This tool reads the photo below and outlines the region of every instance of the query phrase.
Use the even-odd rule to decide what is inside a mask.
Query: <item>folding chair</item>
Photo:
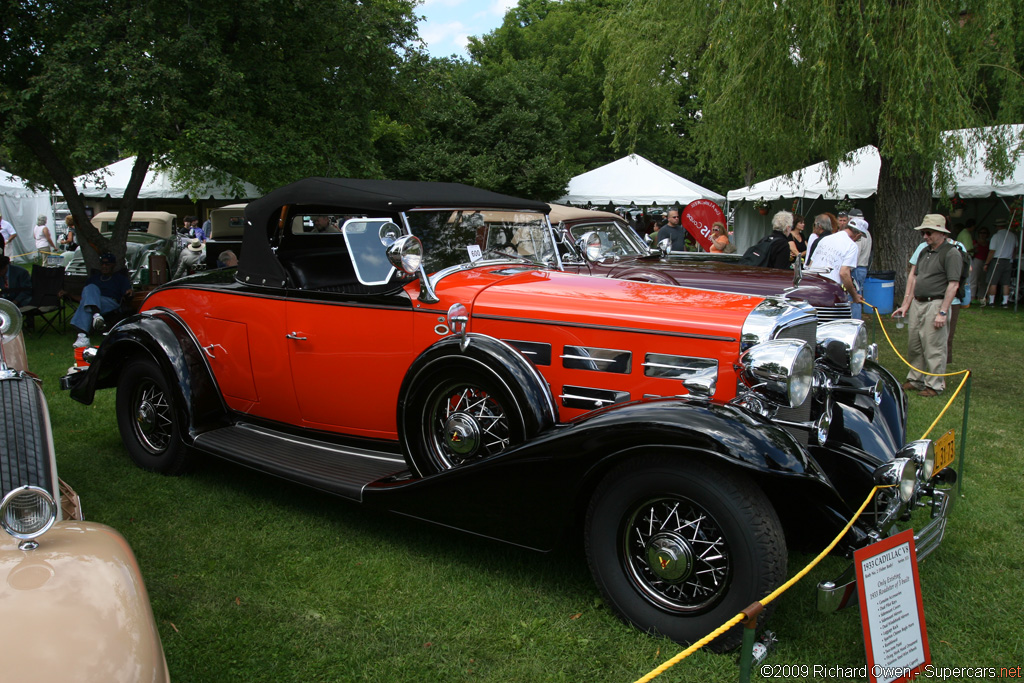
[[[59,294],[64,289],[65,267],[46,267],[36,265],[32,271],[32,303],[28,306],[22,307],[21,311],[25,317],[33,320],[40,319],[42,324],[36,325],[37,336],[42,334],[48,328],[60,333],[65,332],[67,320],[65,303]]]

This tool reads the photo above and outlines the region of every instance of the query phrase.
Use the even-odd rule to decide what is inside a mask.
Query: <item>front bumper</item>
[[[911,513],[914,507],[923,508],[930,507],[930,518],[921,528],[914,533],[914,544],[917,561],[922,560],[938,548],[944,538],[948,517],[951,511],[953,498],[953,487],[940,489],[930,483],[914,496],[907,509],[898,509],[898,515],[902,517]],[[820,612],[832,612],[857,603],[857,596],[854,565],[850,564],[836,579],[819,582],[817,589],[817,607]],[[955,483],[956,473],[948,468],[934,478],[950,486]],[[876,527],[867,533],[873,542],[881,540],[883,536]],[[892,535],[902,530],[891,522],[885,536]],[[892,519],[894,515],[886,513],[885,518]],[[884,491],[877,495],[883,496]]]

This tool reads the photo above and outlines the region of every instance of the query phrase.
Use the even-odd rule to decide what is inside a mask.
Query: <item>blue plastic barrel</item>
[[[876,307],[881,315],[890,314],[894,311],[894,303],[895,271],[869,271],[865,283],[863,295],[867,302]]]

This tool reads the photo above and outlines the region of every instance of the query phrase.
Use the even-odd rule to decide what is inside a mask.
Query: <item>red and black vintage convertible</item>
[[[146,469],[175,475],[211,456],[221,457],[361,503],[536,550],[551,551],[581,533],[590,569],[607,604],[632,625],[685,642],[698,639],[780,584],[787,576],[787,539],[841,529],[877,481],[899,485],[881,492],[840,547],[846,553],[886,534],[918,507],[930,508],[931,518],[918,534],[918,552],[923,555],[940,543],[948,504],[930,441],[905,443],[906,401],[895,378],[871,360],[862,321],[820,322],[814,308],[803,301],[565,273],[545,205],[456,184],[311,178],[281,188],[246,206],[241,264],[172,282],[149,295],[140,313],[111,328],[86,369],[63,378],[75,399],[89,404],[96,390],[115,387],[118,424],[129,456]],[[716,641],[720,649],[738,643],[737,629]]]

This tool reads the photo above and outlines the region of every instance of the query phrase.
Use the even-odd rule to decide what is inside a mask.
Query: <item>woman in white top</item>
[[[46,255],[47,251],[56,253],[57,249],[46,224],[48,219],[46,215],[38,215],[37,223],[33,230],[36,250],[36,261],[41,265],[45,265]]]

